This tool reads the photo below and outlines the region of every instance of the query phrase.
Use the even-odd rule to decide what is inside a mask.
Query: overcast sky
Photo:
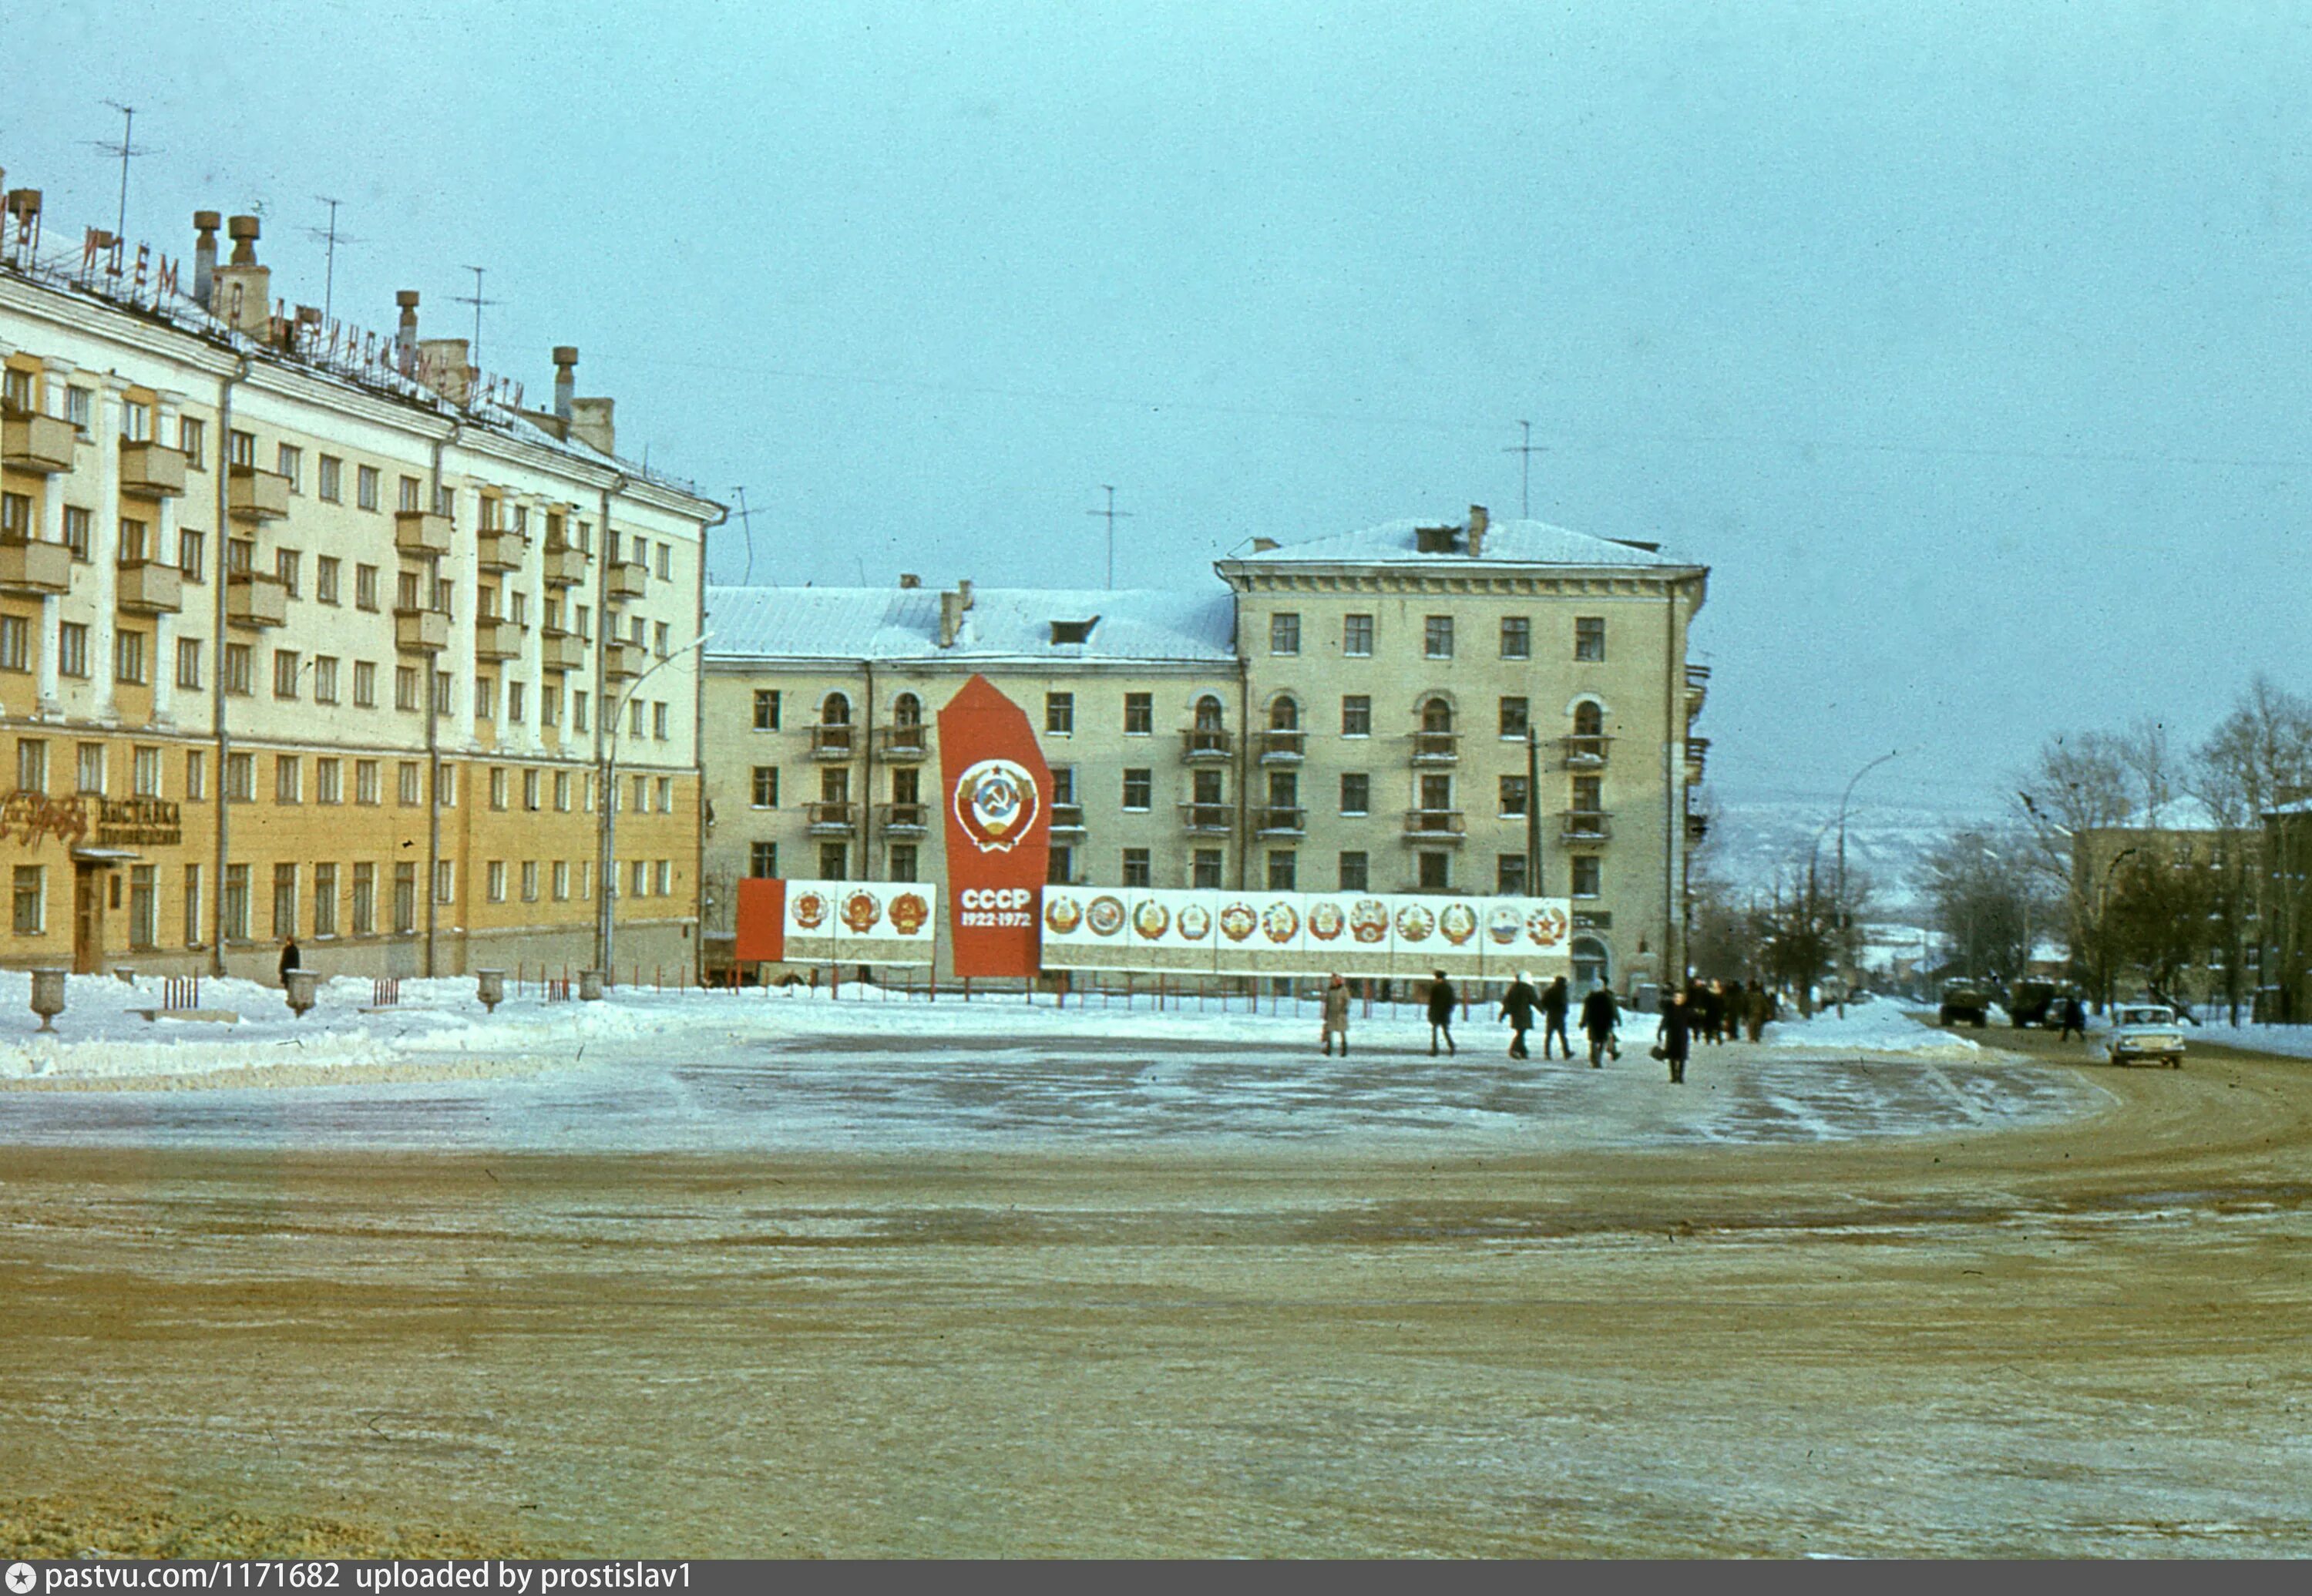
[[[322,194],[341,197],[337,313],[389,330],[395,288],[420,288],[428,335],[470,333],[471,263],[486,267],[481,363],[546,391],[554,343],[581,346],[580,390],[616,397],[622,449],[752,506],[754,580],[1099,584],[1101,483],[1118,486],[1120,583],[1194,588],[1240,541],[1519,504],[1519,419],[1534,424],[1533,513],[1593,534],[1660,540],[1714,567],[1696,647],[1717,672],[1704,723],[1721,795],[1836,793],[1868,758],[1903,747],[1860,797],[1991,804],[2043,732],[2154,714],[2194,740],[2255,668],[2305,688],[2306,370],[2312,369],[2312,7],[2276,5],[1388,5],[688,4],[162,5],[63,1],[8,8],[0,151],[9,183],[44,189],[52,241],[113,218],[119,101],[138,106],[128,232],[188,252],[190,210],[262,208],[276,294],[320,300]],[[716,580],[737,580],[746,559],[735,521],[711,557]]]

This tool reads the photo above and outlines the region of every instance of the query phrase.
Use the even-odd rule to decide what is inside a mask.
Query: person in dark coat
[[[286,979],[289,974],[301,969],[301,953],[294,938],[291,936],[284,939],[278,967],[278,972],[283,987],[286,987]]]
[[[1500,1013],[1513,1028],[1508,1056],[1512,1058],[1528,1058],[1527,1035],[1534,1022],[1535,1010],[1546,1001],[1532,985],[1526,972],[1520,970],[1516,979],[1504,994]]]
[[[2069,1039],[2075,1035],[2084,1041],[2086,1014],[2084,1006],[2079,996],[2071,995],[2061,999],[2061,1030],[2058,1041]]]
[[[1334,974],[1323,995],[1321,1046],[1324,1056],[1331,1056],[1334,1040],[1338,1038],[1342,1057],[1347,1057],[1350,993],[1342,976]]]
[[[1564,1057],[1570,1061],[1572,1055],[1567,1022],[1571,999],[1567,979],[1563,976],[1555,977],[1541,995],[1541,1004],[1545,1019],[1545,1060],[1552,1057],[1551,1045],[1553,1039],[1562,1048]]]
[[[1725,1038],[1731,1018],[1723,980],[1712,978],[1704,990],[1701,1029],[1705,1039],[1712,1045],[1721,1045]]]
[[[1674,992],[1661,1014],[1658,1027],[1659,1050],[1668,1062],[1670,1083],[1684,1083],[1686,1065],[1689,1053],[1693,1015],[1693,1007],[1686,992]]]
[[[1771,1018],[1773,1006],[1772,999],[1756,978],[1753,978],[1749,982],[1744,996],[1745,1014],[1748,1040],[1755,1044],[1761,1041],[1764,1028]]]
[[[1619,1010],[1610,988],[1602,984],[1591,989],[1584,998],[1581,1013],[1581,1021],[1589,1042],[1589,1057],[1590,1068],[1601,1068],[1603,1057],[1610,1051],[1616,1053],[1615,1036]]]
[[[1457,1051],[1449,1030],[1458,995],[1442,970],[1437,970],[1426,992],[1427,1013],[1432,1029],[1431,1055],[1437,1056],[1440,1039],[1443,1041],[1446,1052],[1450,1055]]]

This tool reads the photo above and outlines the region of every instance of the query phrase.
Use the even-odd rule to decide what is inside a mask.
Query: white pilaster
[[[61,716],[63,711],[59,664],[59,630],[62,603],[60,595],[48,594],[41,599],[41,630],[37,672],[37,688],[41,716],[47,718]],[[49,478],[43,492],[40,537],[45,542],[60,543],[64,540],[63,520],[66,479],[62,476]],[[48,414],[61,420],[65,415],[65,390],[74,366],[67,361],[44,358],[44,406]]]
[[[119,442],[127,381],[116,374],[107,374],[101,381],[94,418],[97,503],[93,514],[90,552],[89,660],[92,711],[99,721],[110,725],[117,720],[114,665],[118,619],[118,585],[121,501],[119,490],[120,460]]]
[[[178,616],[165,612],[154,618],[152,655],[148,662],[153,691],[153,715],[155,726],[165,728],[174,726],[173,703]],[[177,563],[177,511],[175,498],[164,496],[156,503],[148,557],[156,564],[173,566]],[[156,395],[154,440],[174,437],[184,399],[181,393],[163,391]]]

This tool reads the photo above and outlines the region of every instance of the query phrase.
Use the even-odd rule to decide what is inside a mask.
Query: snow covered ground
[[[1651,1018],[1629,1016],[1621,1059],[1607,1068],[1505,1058],[1506,1030],[1481,1012],[1461,1025],[1458,1056],[1430,1057],[1426,1025],[1412,1009],[1355,1015],[1348,1058],[1320,1057],[1311,1005],[1230,1011],[1027,1003],[1019,994],[909,1002],[853,987],[840,998],[801,990],[666,994],[625,990],[600,1003],[546,1003],[530,992],[485,1015],[467,978],[403,982],[398,1007],[366,1014],[367,981],[333,981],[306,1020],[290,1017],[280,992],[247,982],[203,983],[203,1005],[238,1009],[241,1024],[144,1021],[155,994],[105,978],[74,978],[57,1037],[16,1035],[0,1048],[1,1142],[622,1152],[1049,1148],[1136,1141],[1362,1139],[1467,1146],[1800,1141],[1942,1132],[2089,1112],[2108,1101],[2093,1084],[1917,1025],[1887,1002],[1772,1028],[1765,1044],[1698,1048],[1684,1089],[1646,1054]],[[0,1013],[30,995],[26,976],[0,974]]]

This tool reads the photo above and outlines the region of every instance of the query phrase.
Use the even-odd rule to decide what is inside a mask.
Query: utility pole
[[[1523,440],[1519,445],[1505,447],[1502,452],[1519,454],[1521,458],[1521,483],[1520,514],[1523,519],[1530,519],[1529,490],[1531,457],[1536,453],[1546,452],[1546,445],[1537,446],[1531,443],[1531,421],[1521,420],[1518,423],[1523,431]]]
[[[1106,509],[1093,509],[1084,513],[1090,516],[1104,517],[1107,522],[1107,557],[1106,586],[1112,591],[1114,587],[1115,522],[1119,517],[1130,519],[1134,513],[1117,511],[1115,506],[1116,487],[1111,485],[1102,485],[1107,495]]]
[[[1845,850],[1845,823],[1849,802],[1856,785],[1870,771],[1898,756],[1899,749],[1874,759],[1855,773],[1845,788],[1839,811],[1836,862],[1837,901],[1835,907],[1839,926],[1840,974],[1839,1016],[1844,1018],[1848,969],[1847,885]]]

